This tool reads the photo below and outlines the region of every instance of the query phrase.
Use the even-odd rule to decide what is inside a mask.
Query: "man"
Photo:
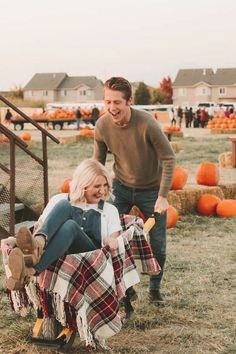
[[[162,269],[161,274],[150,277],[149,296],[150,302],[159,305],[164,305],[165,302],[160,292],[160,283],[163,275],[163,271],[166,257],[166,211],[168,207],[167,195],[171,185],[173,172],[175,164],[175,155],[168,141],[159,124],[149,113],[131,108],[132,96],[131,84],[125,79],[118,77],[113,77],[105,82],[104,100],[106,112],[97,122],[95,131],[94,158],[105,164],[108,150],[113,153],[114,157],[113,172],[114,170],[113,193],[115,197],[114,203],[120,213],[128,213],[134,204],[140,209],[146,218],[150,217],[154,211],[158,211],[158,215],[156,224],[150,232],[150,242],[152,250]]]

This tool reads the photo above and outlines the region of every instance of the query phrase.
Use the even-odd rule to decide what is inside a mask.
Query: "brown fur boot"
[[[23,253],[24,254],[25,264],[30,267],[36,265],[39,261],[43,253],[43,251],[45,244],[45,239],[43,236],[39,236],[33,237],[27,227],[21,227],[16,235],[16,243],[17,245]]]
[[[9,278],[6,279],[8,289],[11,290],[21,290],[24,286],[28,282],[29,278],[35,274],[35,272],[34,268],[29,268],[25,267],[24,256],[22,252],[19,248],[15,247],[10,253],[8,259],[8,266],[11,274]]]

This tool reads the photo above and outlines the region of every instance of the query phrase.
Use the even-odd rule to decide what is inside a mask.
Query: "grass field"
[[[166,308],[159,308],[149,304],[147,299],[148,277],[142,275],[140,284],[136,287],[139,297],[135,304],[135,316],[119,334],[110,339],[108,343],[113,349],[113,353],[125,353],[129,354],[142,353],[200,354],[204,353],[231,354],[236,353],[236,224],[236,218],[225,219],[201,217],[195,214],[182,215],[175,229],[168,230],[168,254],[166,268],[162,285],[162,289],[167,301]],[[5,284],[2,272],[0,291],[1,297],[0,306],[1,326],[0,339],[0,353],[53,353],[53,351],[37,348],[28,343],[30,334],[34,321],[34,311],[24,319],[11,311],[5,292]],[[194,172],[199,162],[206,160],[217,163],[219,153],[231,150],[230,141],[221,135],[216,137],[211,135],[202,137],[187,137],[183,139],[179,139],[182,149],[177,155],[177,163],[189,170],[189,184],[194,184]],[[63,179],[72,173],[78,162],[92,154],[92,140],[66,146],[57,145],[49,143],[49,172],[50,194],[56,194],[59,190],[59,186]],[[221,169],[221,182],[236,182],[236,169]],[[73,346],[71,353],[86,353],[84,345],[77,339]],[[5,159],[4,149],[0,149],[0,156],[1,161]],[[109,154],[107,166],[111,167],[112,158]]]

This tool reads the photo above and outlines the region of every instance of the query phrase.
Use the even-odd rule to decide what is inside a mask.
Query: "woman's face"
[[[109,188],[107,180],[104,176],[100,175],[99,175],[92,184],[87,187],[85,191],[85,198],[88,204],[95,204],[99,202],[100,200],[105,198],[105,197],[108,192],[108,188]]]

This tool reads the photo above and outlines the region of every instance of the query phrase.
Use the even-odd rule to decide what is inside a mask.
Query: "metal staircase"
[[[0,123],[0,133],[8,139],[9,143],[0,143],[0,239],[15,234],[19,227],[24,224],[30,228],[37,219],[48,200],[48,176],[47,141],[47,137],[59,144],[59,140],[20,110],[4,97],[0,95],[0,100],[17,113],[29,123],[36,127],[41,132],[42,140],[40,156],[31,150],[27,144],[22,140],[12,131]]]

